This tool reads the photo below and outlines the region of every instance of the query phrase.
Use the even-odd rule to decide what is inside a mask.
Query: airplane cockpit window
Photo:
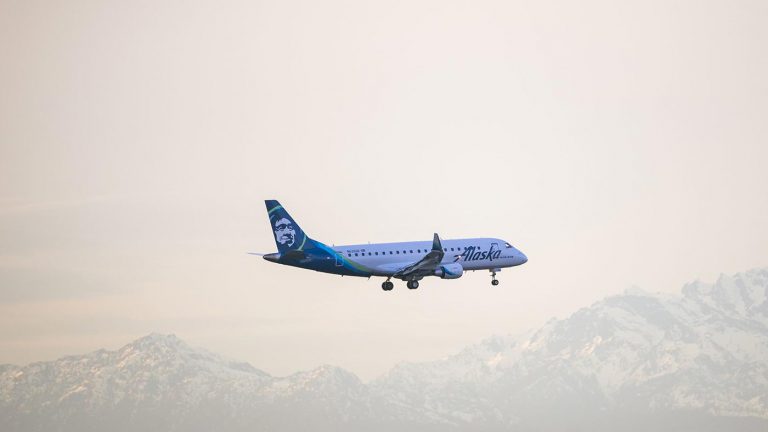
[[[505,247],[508,248],[512,248],[512,244],[511,246],[510,244],[505,242]]]

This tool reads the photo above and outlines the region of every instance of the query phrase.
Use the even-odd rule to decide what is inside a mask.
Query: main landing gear
[[[496,279],[496,270],[491,270],[492,282],[491,282],[493,286],[495,286],[499,285],[499,280]]]
[[[386,281],[382,283],[382,289],[385,291],[389,291],[393,289],[394,285],[390,280],[391,279],[387,279]],[[407,288],[412,289],[417,289],[419,286],[419,282],[416,280],[408,280],[410,281],[406,281],[406,284]]]

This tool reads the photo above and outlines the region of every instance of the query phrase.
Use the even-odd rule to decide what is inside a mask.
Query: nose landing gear
[[[499,285],[499,280],[496,279],[496,270],[491,270],[492,281],[491,282],[493,286],[495,286]]]

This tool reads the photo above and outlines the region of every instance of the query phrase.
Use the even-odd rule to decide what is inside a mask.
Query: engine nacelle
[[[456,279],[462,276],[464,270],[460,263],[452,263],[450,264],[440,265],[435,271],[434,275],[444,279]]]

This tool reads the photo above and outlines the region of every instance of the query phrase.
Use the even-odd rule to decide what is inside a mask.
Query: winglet
[[[437,233],[434,233],[432,250],[435,251],[440,251],[442,252],[443,250],[440,239]]]

